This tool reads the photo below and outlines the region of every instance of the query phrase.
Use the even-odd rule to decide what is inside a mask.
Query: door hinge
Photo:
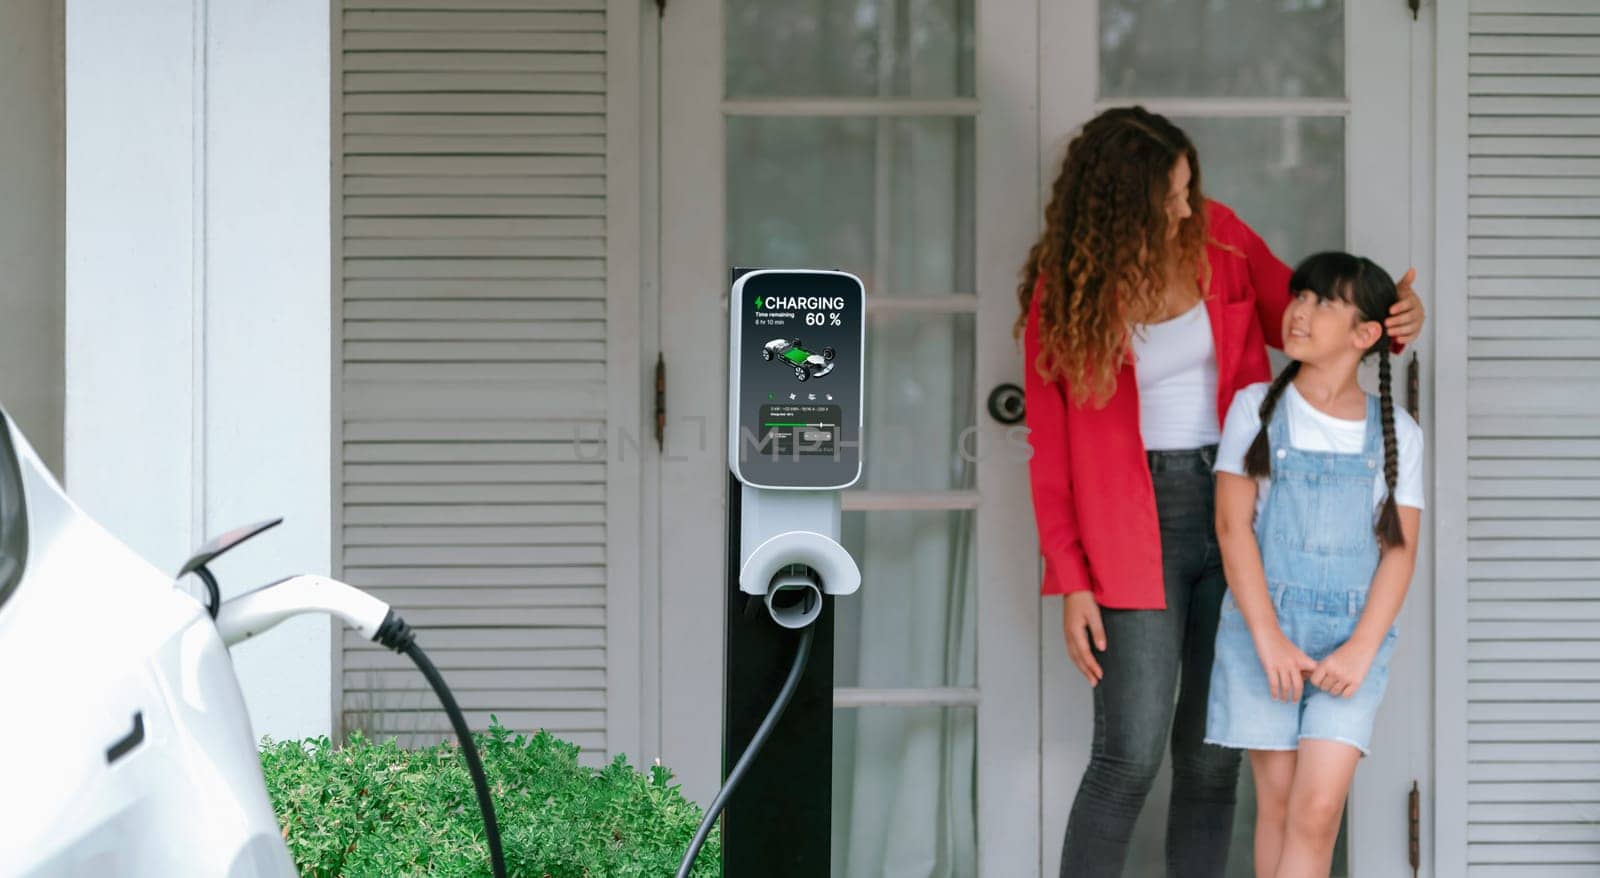
[[[1408,0],[1409,9],[1412,12],[1414,21],[1418,20],[1419,13],[1421,4],[1421,0]],[[658,4],[664,4],[665,0],[658,0]]]
[[[664,355],[658,351],[658,359],[655,369],[655,403],[654,412],[655,418],[654,435],[658,445],[658,450],[664,450],[664,431],[666,420],[665,387],[666,385]]]
[[[1420,388],[1418,356],[1416,351],[1412,351],[1406,367],[1406,376],[1407,398],[1406,407],[1413,420],[1420,422]]]
[[[664,16],[666,0],[655,0],[655,3],[658,9],[658,17]]]
[[[1414,878],[1418,875],[1420,866],[1420,795],[1418,783],[1414,780],[1409,796],[1409,862],[1412,869]]]

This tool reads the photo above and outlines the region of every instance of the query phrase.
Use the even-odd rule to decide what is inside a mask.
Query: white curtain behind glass
[[[836,725],[835,756],[834,875],[843,878],[958,878],[975,870],[975,712],[972,708],[908,707],[843,710]],[[841,682],[869,688],[974,686],[976,650],[972,512],[878,512],[850,516],[850,540],[863,568],[863,589],[841,603],[838,651]],[[870,413],[866,443],[869,488],[906,491],[972,487],[972,465],[957,450],[962,431],[973,423],[973,325],[969,315],[909,315],[872,320],[867,381]],[[963,154],[969,143],[953,121],[879,125],[889,147],[889,239],[880,253],[879,277],[907,292],[953,292],[965,271],[971,188],[959,182],[970,166]]]

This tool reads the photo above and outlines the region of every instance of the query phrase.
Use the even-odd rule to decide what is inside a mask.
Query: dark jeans
[[[1166,838],[1167,873],[1174,878],[1219,878],[1224,872],[1231,833],[1241,752],[1204,743],[1208,692],[1221,602],[1226,586],[1214,529],[1214,447],[1190,451],[1149,453],[1160,525],[1166,610],[1102,610],[1108,650],[1096,653],[1105,675],[1094,691],[1094,732],[1091,759],[1078,790],[1065,833],[1061,878],[1118,878],[1122,873],[1135,823],[1159,770],[1170,727],[1173,777]]]

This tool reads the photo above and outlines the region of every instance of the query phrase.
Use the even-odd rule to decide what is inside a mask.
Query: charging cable
[[[776,699],[745,750],[707,811],[676,874],[677,878],[688,878],[700,851],[728,800],[777,724],[796,691],[809,657],[815,632],[809,625],[801,631],[797,648],[788,676]]]
[[[438,670],[415,640],[415,634],[401,618],[390,611],[373,639],[386,647],[411,658],[436,693],[448,716],[459,742],[474,785],[490,853],[493,878],[506,878],[506,870],[495,812],[486,776],[469,727],[452,694]]]
[[[369,638],[387,648],[409,657],[428,681],[444,707],[460,745],[474,785],[490,853],[493,878],[503,878],[507,875],[495,812],[486,776],[470,730],[442,675],[416,642],[416,633],[382,601],[350,585],[320,576],[305,575],[293,577],[249,592],[220,605],[214,614],[219,635],[229,647],[259,634],[290,617],[312,611],[325,612],[338,617]]]

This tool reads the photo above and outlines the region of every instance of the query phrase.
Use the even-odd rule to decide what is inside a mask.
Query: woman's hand
[[[1357,644],[1353,641],[1347,641],[1316,666],[1310,678],[1312,684],[1332,695],[1348,698],[1356,693],[1363,682],[1375,657],[1376,651]]]
[[[1419,336],[1425,320],[1425,309],[1420,299],[1416,294],[1412,286],[1416,276],[1416,269],[1410,268],[1397,284],[1398,292],[1398,301],[1391,307],[1389,316],[1385,322],[1386,331],[1396,345],[1410,344]]]
[[[1299,702],[1303,692],[1304,677],[1318,667],[1317,663],[1299,648],[1274,625],[1272,631],[1256,638],[1256,648],[1259,659],[1267,676],[1273,701]]]
[[[1103,671],[1090,647],[1090,639],[1092,635],[1094,649],[1104,652],[1107,646],[1100,609],[1091,591],[1085,590],[1067,594],[1064,599],[1063,628],[1067,649],[1071,659],[1093,688],[1103,676]]]

